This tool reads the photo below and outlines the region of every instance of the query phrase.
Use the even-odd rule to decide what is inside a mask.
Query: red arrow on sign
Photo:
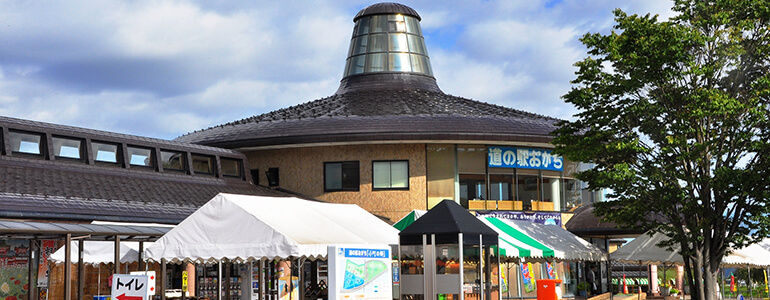
[[[125,292],[124,294],[120,295],[115,298],[118,300],[143,300],[143,297],[141,296],[126,296]]]

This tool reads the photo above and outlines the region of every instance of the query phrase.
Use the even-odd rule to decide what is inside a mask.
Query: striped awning
[[[428,211],[422,210],[413,210],[408,214],[393,225],[393,227],[394,227],[400,231],[401,231],[413,223],[420,217],[426,213]]]
[[[549,248],[531,237],[519,231],[503,220],[496,218],[490,218],[480,217],[479,219],[499,234],[499,246],[504,252],[503,256],[510,257],[545,258],[554,256],[554,250]]]
[[[479,217],[480,220],[496,231],[499,235],[499,246],[506,251],[506,257],[524,257],[530,260],[545,260],[550,261],[554,260],[575,261],[601,261],[606,260],[606,254],[601,250],[557,225],[545,225],[532,222],[488,217]]]

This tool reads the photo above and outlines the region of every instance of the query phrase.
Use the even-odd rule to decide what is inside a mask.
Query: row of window
[[[371,33],[404,32],[418,35],[422,35],[419,20],[412,16],[396,15],[375,15],[371,16],[363,17],[357,20],[355,26],[354,24],[353,37]]]
[[[50,141],[53,154],[53,159],[67,161],[86,161],[86,158],[91,158],[93,162],[102,165],[129,166],[133,168],[157,170],[185,173],[216,175],[216,157],[212,155],[189,153],[191,163],[187,161],[187,152],[168,150],[158,150],[154,148],[94,140],[90,141],[90,153],[86,146],[86,140],[75,137],[52,135]],[[3,153],[30,157],[47,158],[47,141],[45,133],[22,131],[8,129],[8,148]],[[242,169],[242,160],[231,158],[220,157],[219,162],[222,176],[243,178]]]
[[[397,160],[395,161],[372,161],[372,190],[409,190],[409,172],[407,160]],[[348,161],[344,162],[328,162],[324,163],[324,192],[345,191],[359,191],[360,183],[360,170],[358,161]]]

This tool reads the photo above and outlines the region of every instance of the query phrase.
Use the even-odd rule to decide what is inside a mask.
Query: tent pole
[[[64,277],[64,300],[70,300],[71,298],[71,250],[72,234],[68,233],[65,239],[65,254]]]
[[[218,266],[218,275],[217,294],[217,298],[218,300],[222,300],[222,274],[223,270],[222,268],[222,264],[221,260],[217,260]]]
[[[479,259],[477,271],[479,275],[480,281],[480,300],[486,300],[485,297],[487,291],[485,287],[486,281],[484,277],[485,273],[485,266],[486,262],[484,260],[484,248],[482,235],[479,235]]]
[[[120,237],[116,235],[115,237],[114,244],[114,270],[113,274],[120,274]]]
[[[77,300],[83,300],[84,296],[84,268],[84,260],[83,256],[84,252],[84,239],[78,239],[78,265],[77,269],[78,273],[78,283]]]
[[[464,246],[463,239],[463,235],[460,231],[460,233],[458,233],[459,249],[459,256],[458,261],[459,267],[460,281],[459,283],[461,288],[460,295],[460,300],[465,300],[465,293],[463,289],[464,285],[464,252],[463,254]]]
[[[166,264],[166,260],[165,258],[161,258],[160,263],[161,275],[157,278],[160,278],[160,285],[161,287],[160,292],[161,300],[166,300],[166,279],[167,281],[166,274],[166,268],[167,268]]]
[[[524,299],[522,286],[523,284],[523,278],[522,265],[523,261],[520,258],[517,264],[517,287],[520,298],[522,300]]]

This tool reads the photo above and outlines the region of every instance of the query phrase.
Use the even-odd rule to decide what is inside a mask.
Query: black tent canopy
[[[423,235],[428,235],[435,234],[435,242],[438,244],[459,244],[459,233],[462,233],[463,239],[463,244],[479,244],[479,235],[484,245],[498,245],[498,234],[454,201],[450,200],[443,200],[431,209],[424,215],[400,232],[400,241],[401,245],[423,245]],[[426,242],[431,245],[431,240],[429,237]]]

